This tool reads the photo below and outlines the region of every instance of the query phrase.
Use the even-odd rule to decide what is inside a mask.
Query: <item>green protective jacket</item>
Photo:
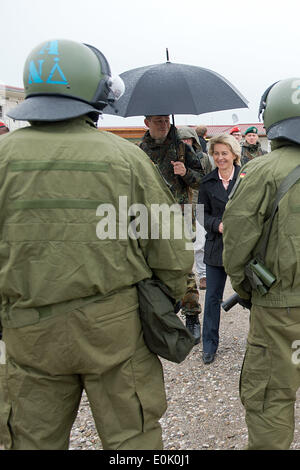
[[[255,144],[250,144],[246,141],[242,144],[241,149],[241,166],[245,165],[247,163],[255,158],[256,158],[269,153],[262,149],[260,142],[258,142]]]
[[[300,180],[284,195],[279,204],[279,208],[274,218],[267,248],[265,260],[265,266],[276,276],[276,281],[266,295],[260,295],[256,290],[250,291],[249,285],[245,279],[245,266],[256,253],[257,243],[267,230],[266,222],[271,213],[273,203],[280,183],[292,170],[300,164],[300,146],[286,141],[273,141],[272,146],[272,152],[249,163],[242,168],[236,188],[232,193],[226,207],[223,219],[224,230],[223,237],[224,246],[223,259],[225,270],[230,277],[233,289],[242,297],[247,298],[252,294],[252,303],[259,306],[290,307],[300,306],[300,225],[299,221],[300,205]]]
[[[97,130],[89,118],[82,117],[59,123],[37,123],[9,134],[0,140],[0,292],[2,300],[1,319],[3,326],[16,327],[35,322],[36,309],[44,311],[54,305],[57,311],[67,311],[89,301],[111,295],[134,285],[139,281],[153,274],[168,286],[175,300],[182,298],[186,289],[186,275],[190,272],[193,262],[193,252],[186,250],[186,237],[176,238],[172,230],[175,217],[177,224],[183,224],[182,211],[171,212],[170,237],[162,236],[164,226],[160,222],[155,225],[155,237],[150,237],[153,220],[151,208],[162,204],[172,207],[175,201],[160,175],[144,152],[135,145],[110,133]]]

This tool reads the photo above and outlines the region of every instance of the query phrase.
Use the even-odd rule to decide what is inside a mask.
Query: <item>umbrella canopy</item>
[[[248,102],[236,88],[225,78],[213,71],[195,66],[168,62],[160,64],[151,65],[130,70],[119,75],[125,83],[126,91],[114,107],[108,106],[103,110],[103,114],[112,114],[124,117],[146,115],[192,114],[196,115],[209,112],[247,107]]]

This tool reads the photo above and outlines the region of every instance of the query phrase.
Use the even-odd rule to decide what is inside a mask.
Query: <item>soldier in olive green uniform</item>
[[[176,128],[170,124],[169,116],[146,116],[145,123],[149,129],[144,136],[140,146],[147,154],[158,169],[175,198],[176,202],[180,204],[184,211],[184,204],[192,204],[193,200],[193,190],[199,190],[199,186],[204,173],[200,161],[199,154],[197,154],[187,145],[180,141]],[[195,338],[195,344],[200,343],[200,334],[201,330],[200,326],[199,315],[201,312],[201,307],[199,301],[199,293],[197,287],[194,273],[191,271],[188,277],[188,284],[186,293],[182,301],[182,312],[186,317],[186,325]]]
[[[0,439],[7,449],[67,449],[71,429],[77,414],[82,392],[86,392],[104,449],[162,449],[162,440],[159,420],[167,408],[161,363],[145,344],[139,316],[136,282],[154,275],[164,283],[178,302],[186,290],[186,279],[193,262],[192,253],[185,250],[185,240],[140,238],[128,237],[128,223],[133,224],[134,216],[126,209],[140,203],[147,208],[149,216],[152,203],[172,205],[175,201],[145,154],[136,146],[112,134],[97,130],[95,121],[108,101],[114,101],[121,92],[117,81],[112,80],[109,65],[101,52],[93,47],[66,40],[54,40],[37,46],[29,56],[24,69],[25,101],[10,112],[11,118],[30,121],[32,125],[3,136],[0,141],[0,198],[1,212],[0,268],[1,320],[7,359],[0,363]]]
[[[224,227],[224,249],[223,258],[226,271],[230,277],[233,288],[243,298],[251,298],[250,328],[240,384],[240,396],[245,409],[249,436],[248,449],[288,449],[293,439],[294,427],[294,407],[297,391],[300,385],[300,362],[299,358],[300,324],[300,235],[299,212],[300,203],[299,180],[283,195],[274,218],[267,246],[264,263],[277,279],[264,296],[251,287],[245,275],[245,266],[257,253],[257,245],[262,236],[267,233],[268,221],[279,185],[288,174],[300,164],[300,78],[279,81],[267,90],[262,98],[261,107],[268,138],[272,141],[272,152],[247,164],[241,171],[239,184],[227,205],[223,219]]]
[[[241,165],[244,165],[253,159],[267,153],[266,151],[262,149],[261,145],[258,139],[258,129],[254,126],[248,128],[245,132],[245,140],[242,145],[241,150]]]

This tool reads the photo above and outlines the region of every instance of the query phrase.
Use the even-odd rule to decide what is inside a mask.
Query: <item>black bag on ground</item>
[[[144,279],[137,284],[138,290],[140,315],[144,336],[145,342],[150,350],[156,354],[172,362],[179,363],[185,359],[194,345],[194,338],[176,314],[174,310],[175,306],[166,286],[158,280],[152,279]]]

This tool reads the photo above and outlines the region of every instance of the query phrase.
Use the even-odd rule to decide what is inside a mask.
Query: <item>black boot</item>
[[[199,320],[199,316],[197,315],[186,315],[186,328],[191,332],[195,339],[195,345],[200,343],[201,335],[201,326]]]
[[[215,355],[215,354],[211,353],[213,354],[203,352],[202,355],[202,357],[204,364],[209,364],[214,361]]]

